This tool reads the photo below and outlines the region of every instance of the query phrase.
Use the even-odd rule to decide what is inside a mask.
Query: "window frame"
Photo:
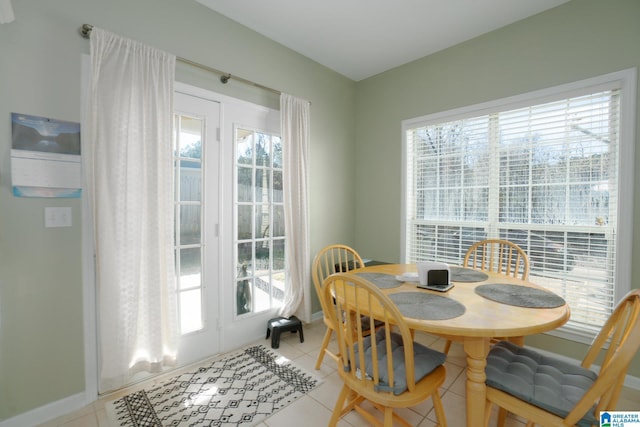
[[[633,179],[623,179],[634,174],[635,131],[636,119],[636,87],[637,71],[635,67],[621,71],[518,95],[404,120],[401,124],[402,140],[402,171],[410,170],[407,131],[422,126],[428,126],[526,107],[597,91],[620,88],[619,137],[619,152],[618,211],[618,230],[631,230],[633,226]],[[616,238],[616,256],[615,273],[617,279],[613,289],[615,302],[619,301],[631,288],[632,242],[632,232],[618,232]],[[401,260],[408,262],[407,244],[408,210],[409,201],[407,192],[409,188],[407,173],[403,173],[401,192],[402,201],[401,232]],[[572,326],[568,324],[547,334],[589,344],[593,337],[593,333]]]

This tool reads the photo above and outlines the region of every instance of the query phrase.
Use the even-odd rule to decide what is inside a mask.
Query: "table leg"
[[[474,427],[483,425],[485,417],[486,387],[485,383],[486,377],[485,370],[486,364],[486,360],[489,350],[490,339],[479,337],[467,337],[464,341],[464,349],[467,357],[466,408],[467,427]]]
[[[507,340],[519,346],[524,346],[524,336],[520,336],[516,337],[511,337]]]

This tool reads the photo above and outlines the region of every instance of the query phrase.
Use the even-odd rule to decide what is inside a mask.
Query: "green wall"
[[[407,119],[541,89],[638,66],[640,62],[640,0],[574,0],[556,8],[456,46],[357,83],[356,108],[357,185],[359,189],[357,197],[356,248],[366,250],[365,257],[390,261],[401,261],[401,121]],[[527,337],[527,343],[580,359],[585,349],[583,345],[546,336]],[[633,177],[623,177],[634,180],[635,196],[640,189],[640,175],[637,170]],[[640,364],[637,357],[629,373],[640,378]],[[633,260],[640,260],[640,246],[633,244]],[[634,222],[634,243],[640,230],[639,215]],[[639,265],[634,262],[631,277],[639,277]],[[639,213],[640,198],[634,197],[634,211]],[[636,148],[636,165],[640,159],[640,149]],[[631,283],[632,288],[640,287],[638,283]]]
[[[177,55],[306,99],[311,100],[311,236],[313,253],[330,242],[343,241],[352,244],[355,235],[350,218],[355,206],[354,188],[340,184],[354,181],[354,131],[355,83],[344,77],[215,13],[191,0],[55,0],[12,0],[16,21],[0,26],[0,421],[85,392],[81,253],[92,249],[82,247],[81,202],[77,199],[15,198],[11,192],[10,157],[10,112],[17,112],[79,122],[81,118],[81,56],[89,53],[89,41],[79,35],[80,25],[88,23],[173,53]],[[277,95],[232,80],[227,86],[220,83],[218,76],[178,63],[177,80],[243,99],[278,108],[279,102]],[[73,226],[69,228],[44,228],[44,209],[48,206],[68,206],[72,208]]]
[[[81,244],[81,202],[76,199],[34,199],[11,196],[10,155],[10,112],[18,112],[80,122],[81,110],[80,57],[89,52],[89,42],[78,35],[78,28],[85,22],[311,101],[311,253],[328,244],[340,242],[352,245],[366,258],[400,261],[401,120],[539,89],[632,67],[640,64],[640,2],[633,0],[578,0],[420,60],[357,83],[331,71],[189,0],[158,0],[13,0],[16,22],[0,25],[0,264],[0,421],[85,392],[81,255],[88,249]],[[278,107],[277,96],[235,81],[223,86],[215,75],[178,63],[177,80],[272,107]],[[44,207],[71,206],[73,215],[72,228],[44,228]],[[584,347],[561,339],[531,337],[527,342],[578,358]],[[631,373],[640,378],[640,368],[636,362]],[[633,177],[637,190],[639,176]]]

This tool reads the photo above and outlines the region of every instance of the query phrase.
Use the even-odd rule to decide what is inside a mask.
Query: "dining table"
[[[558,328],[567,322],[570,316],[570,308],[563,298],[535,283],[503,274],[450,265],[450,280],[454,287],[445,292],[430,290],[419,287],[416,264],[381,264],[357,269],[350,272],[365,278],[377,286],[396,303],[410,329],[436,335],[462,343],[466,357],[466,426],[473,427],[484,425],[486,399],[485,370],[492,337],[500,337],[523,345],[525,336],[546,332]]]

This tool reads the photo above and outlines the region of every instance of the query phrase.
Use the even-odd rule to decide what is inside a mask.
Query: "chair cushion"
[[[386,342],[385,331],[383,327],[376,332],[376,343],[378,359],[377,361],[380,377],[380,381],[376,389],[380,391],[392,391],[396,396],[407,390],[406,369],[404,357],[404,349],[402,337],[396,333],[391,333],[390,336],[393,361],[394,377],[394,383],[393,387],[390,386],[387,365]],[[446,358],[445,354],[414,342],[413,344],[415,371],[415,383],[419,381],[439,366],[443,364]],[[372,377],[373,372],[371,336],[364,338],[364,344],[366,371],[368,377]],[[356,360],[356,368],[359,369],[359,363],[358,348],[356,344],[355,348]]]
[[[597,374],[592,371],[570,363],[541,354],[533,350],[521,347],[505,341],[501,341],[492,348],[488,356],[486,369],[487,385],[505,392],[562,417],[566,417],[573,408],[597,378]],[[590,426],[598,423],[593,415],[593,411],[589,411],[578,425]]]

